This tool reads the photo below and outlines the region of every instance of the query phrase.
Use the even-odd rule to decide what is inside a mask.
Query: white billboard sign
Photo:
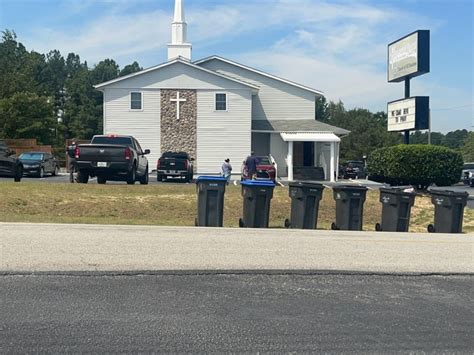
[[[396,101],[388,104],[388,131],[397,131],[410,130],[415,129],[416,119],[416,98],[410,98],[404,100]]]
[[[416,73],[418,70],[418,32],[416,32],[404,38],[399,41],[389,45],[388,68],[388,82]]]

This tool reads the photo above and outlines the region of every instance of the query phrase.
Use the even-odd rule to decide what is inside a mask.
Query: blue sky
[[[347,108],[362,107],[375,111],[386,110],[386,103],[403,97],[403,83],[389,84],[386,80],[386,59],[387,44],[417,29],[429,29],[431,33],[431,73],[412,80],[412,95],[430,95],[431,101],[433,130],[445,132],[456,129],[472,129],[474,125],[473,68],[473,0],[332,1],[328,0],[184,0],[188,30],[188,39],[193,45],[193,60],[217,54],[323,91],[329,100],[342,100]],[[137,60],[144,68],[166,61],[166,45],[169,41],[174,0],[0,0],[0,29],[13,29],[28,49],[44,53],[57,48],[65,55],[74,51],[91,65],[105,58],[113,58],[122,66]]]

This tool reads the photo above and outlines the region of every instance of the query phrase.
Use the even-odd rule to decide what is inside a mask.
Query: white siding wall
[[[156,169],[156,163],[160,155],[160,90],[126,89],[116,89],[106,88],[104,91],[104,134],[109,134],[114,133],[134,136],[140,144],[143,150],[147,149],[151,149],[151,154],[147,156],[149,163],[150,171]],[[143,104],[143,111],[130,111],[130,91],[137,91],[142,92]]]
[[[316,94],[248,70],[215,59],[199,64],[203,67],[241,80],[256,85],[260,87],[258,95],[253,96],[252,119],[257,120],[265,119],[270,120],[284,120],[315,119],[315,104]]]
[[[134,88],[163,89],[220,89],[224,88],[233,89],[240,89],[253,90],[247,86],[231,80],[208,73],[198,68],[194,68],[179,62],[169,66],[121,81],[109,85],[108,88],[119,88],[123,89]]]
[[[197,158],[196,165],[198,174],[214,174],[219,173],[224,159],[229,158],[233,167],[233,173],[240,174],[241,163],[249,155],[251,147],[251,92],[248,90],[198,90],[197,94],[198,106],[197,137]],[[226,92],[228,99],[228,111],[215,111],[215,92]]]
[[[275,133],[270,135],[270,153],[274,158],[278,166],[278,177],[288,177],[288,172],[286,160],[288,152],[288,143],[284,141],[281,137],[279,133]]]

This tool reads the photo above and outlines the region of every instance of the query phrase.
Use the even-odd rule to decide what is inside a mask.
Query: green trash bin
[[[467,192],[463,192],[444,190],[430,190],[431,196],[431,200],[435,207],[434,220],[434,225],[430,224],[427,229],[431,233],[462,233],[463,215],[465,206],[466,206],[469,195]]]
[[[376,231],[403,232],[408,232],[410,219],[411,209],[414,204],[415,198],[415,194],[411,185],[402,187],[380,188],[380,198],[379,200],[382,204],[382,218],[381,223],[377,223],[375,227]]]
[[[272,181],[252,180],[245,180],[241,182],[242,187],[243,207],[243,217],[239,219],[239,227],[256,228],[268,228],[269,223],[270,203],[273,196],[273,192],[275,185]]]
[[[224,177],[200,176],[196,180],[198,199],[198,215],[195,221],[195,226],[216,227],[223,227],[223,221],[224,197],[227,181]]]
[[[366,197],[367,188],[362,186],[350,185],[341,185],[333,187],[333,195],[336,202],[336,221],[332,223],[331,228],[334,230],[352,230],[361,231],[363,226],[363,208]]]
[[[291,206],[291,212],[290,219],[285,219],[285,227],[295,229],[316,229],[318,216],[319,205],[324,188],[323,184],[307,182],[300,182],[298,181],[289,183],[289,195],[292,201]]]

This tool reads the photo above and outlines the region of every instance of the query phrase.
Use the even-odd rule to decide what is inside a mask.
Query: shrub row
[[[463,160],[461,154],[448,148],[440,146],[424,145],[398,145],[390,147],[378,149],[372,152],[368,159],[368,173],[371,180],[390,184],[391,185],[412,185],[419,189],[425,189],[432,184],[440,186],[449,186],[459,181],[463,164]]]

